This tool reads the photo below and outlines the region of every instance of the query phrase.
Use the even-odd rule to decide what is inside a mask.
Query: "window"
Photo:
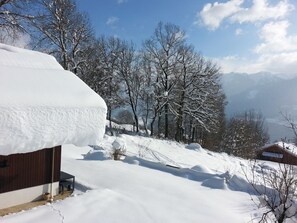
[[[283,158],[283,154],[279,153],[269,152],[263,152],[262,155],[266,157],[276,158],[280,158],[279,159]]]

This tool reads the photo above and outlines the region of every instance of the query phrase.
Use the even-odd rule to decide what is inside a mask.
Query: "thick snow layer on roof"
[[[294,144],[290,143],[288,143],[278,142],[277,144],[281,147],[287,150],[288,151],[292,152],[293,154],[297,155],[297,148]]]
[[[281,149],[283,149],[292,153],[296,155],[297,155],[297,148],[294,144],[290,143],[281,142],[277,142],[275,143],[266,145],[263,147],[259,149],[265,149],[275,145],[276,146],[277,146]]]
[[[106,107],[104,100],[75,75],[69,71],[65,71],[53,57],[42,53],[13,47],[4,44],[0,44],[0,148],[0,155],[29,152],[62,144],[74,144],[80,146],[92,144],[98,144],[103,136],[105,129]]]

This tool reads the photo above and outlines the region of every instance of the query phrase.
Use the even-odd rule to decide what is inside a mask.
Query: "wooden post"
[[[50,200],[52,203],[53,199],[53,188],[54,176],[55,170],[54,172],[55,164],[55,147],[53,147],[52,156],[52,167],[51,182],[51,196]]]

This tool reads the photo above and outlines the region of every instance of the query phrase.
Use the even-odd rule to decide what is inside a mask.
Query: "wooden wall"
[[[0,193],[2,193],[25,188],[46,184],[51,182],[52,176],[52,164],[53,148],[46,148],[35,152],[20,154],[13,154],[6,156],[0,156]],[[60,177],[61,157],[61,146],[55,147],[54,166],[54,182],[58,182]]]

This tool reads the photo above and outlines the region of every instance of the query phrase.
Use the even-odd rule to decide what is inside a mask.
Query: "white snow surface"
[[[46,148],[69,143],[81,146],[93,144],[98,144],[104,135],[106,118],[106,105],[103,99],[91,89],[73,73],[64,70],[52,56],[38,52],[14,47],[3,44],[0,44],[0,148],[0,155],[6,155],[14,153],[20,153],[31,152],[42,148]]]
[[[188,223],[205,222],[209,223],[226,222],[231,223],[258,222],[261,216],[261,211],[251,199],[258,200],[249,194],[249,187],[243,175],[242,170],[248,167],[248,161],[221,153],[214,153],[202,148],[198,150],[187,149],[187,145],[181,144],[171,141],[160,140],[137,136],[122,135],[120,139],[126,143],[127,155],[123,161],[115,161],[108,158],[114,142],[118,138],[105,135],[101,145],[93,149],[89,147],[76,147],[72,145],[64,145],[62,149],[62,170],[75,175],[77,184],[74,195],[64,200],[54,202],[50,204],[0,218],[0,222],[11,223],[21,223],[37,222],[50,223],[54,222],[75,223],[86,222],[91,223],[95,222],[120,223],[161,223],[165,222],[176,223]],[[171,166],[178,166],[181,168],[175,168]]]

